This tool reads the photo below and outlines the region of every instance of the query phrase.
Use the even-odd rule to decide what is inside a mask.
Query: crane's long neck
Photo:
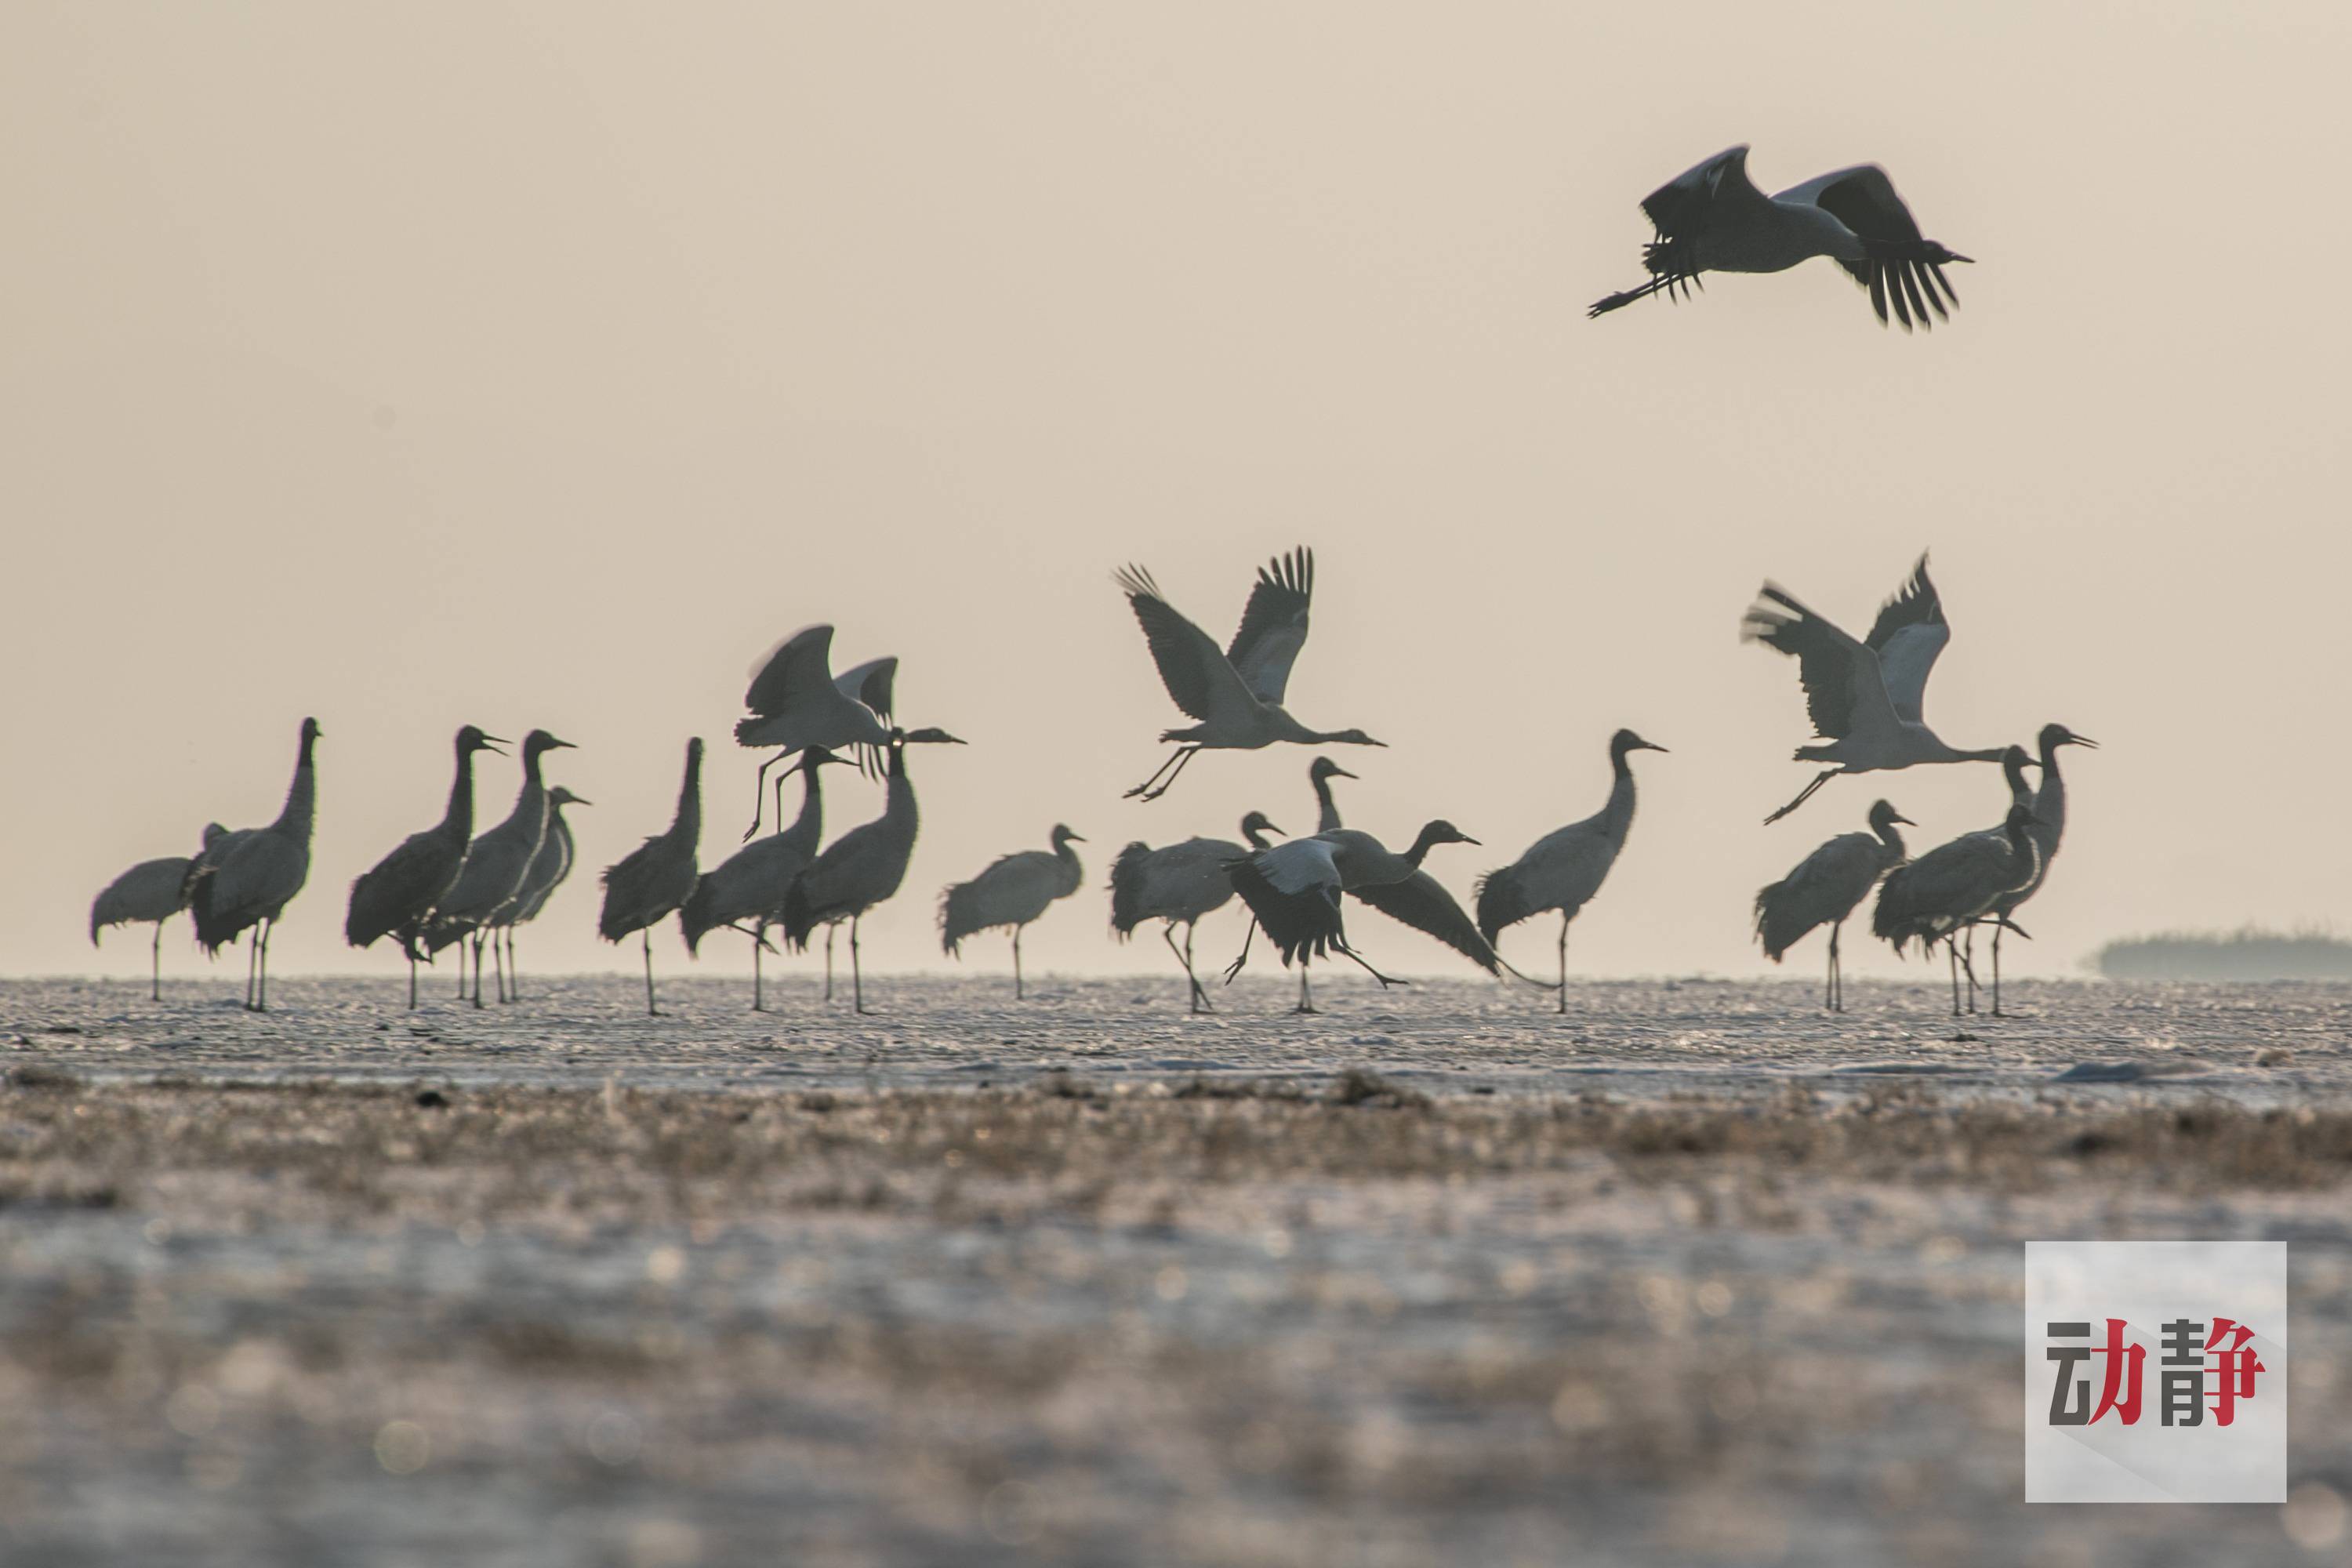
[[[2004,771],[2011,793],[2013,805],[2022,805],[2032,809],[2034,802],[2034,791],[2028,784],[2025,773],[2026,760],[2021,753],[2006,754],[2003,760]]]
[[[1635,784],[1627,753],[1620,752],[1612,753],[1613,780],[1611,793],[1601,815],[1601,831],[1613,841],[1622,842],[1629,830],[1635,808]]]
[[[514,816],[518,821],[537,824],[536,838],[544,838],[549,805],[541,773],[541,752],[527,747],[523,759],[523,779],[514,807]]]
[[[902,743],[894,750],[886,788],[885,819],[903,826],[910,837],[919,824],[919,812],[915,794],[907,773],[905,745]]]
[[[674,820],[669,835],[672,840],[691,846],[698,844],[701,820],[699,781],[701,757],[698,752],[689,756],[684,775]]]
[[[1318,773],[1312,776],[1311,780],[1318,804],[1318,833],[1326,833],[1340,829],[1344,825],[1327,776]]]
[[[1270,847],[1266,830],[1253,822],[1244,826],[1243,830],[1246,841],[1253,851],[1262,851]],[[1318,829],[1318,831],[1327,831],[1329,829]]]
[[[461,846],[471,838],[473,817],[473,749],[461,744],[457,750],[455,772],[447,805],[440,829],[443,836]]]
[[[1907,857],[1906,846],[1896,826],[1893,823],[1873,824],[1882,845],[1882,861],[1885,866],[1891,867],[1901,865]]]
[[[780,829],[780,834],[788,835],[812,853],[821,839],[823,817],[822,787],[817,766],[803,762],[801,768],[803,778],[803,797],[799,812],[789,827]]]
[[[2041,855],[2027,826],[2021,821],[2012,820],[2005,826],[2013,867],[2019,874],[2012,887],[2023,887],[2031,884],[2039,871]]]
[[[302,738],[296,765],[283,808],[274,826],[275,832],[298,837],[307,845],[312,834],[315,806],[315,778],[312,753],[315,737],[306,731]]]
[[[2031,800],[2034,814],[2042,823],[2051,844],[2053,847],[2063,831],[2066,811],[2066,792],[2057,756],[2059,747],[2046,743],[2042,749],[2041,760],[2042,776],[2040,787]]]

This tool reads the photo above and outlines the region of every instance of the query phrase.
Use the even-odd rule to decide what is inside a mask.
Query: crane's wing
[[[1402,923],[1436,939],[1466,956],[1492,975],[1500,972],[1496,953],[1454,897],[1425,870],[1418,870],[1405,881],[1355,889],[1351,895]]]
[[[1924,552],[1908,581],[1881,608],[1865,642],[1877,657],[1886,692],[1896,716],[1911,723],[1921,723],[1924,689],[1936,662],[1950,638],[1950,630],[1940,605],[1940,597],[1927,574],[1927,557]]]
[[[830,681],[829,660],[834,626],[822,624],[806,627],[783,640],[754,665],[744,701],[750,712],[764,717],[781,713],[815,695]]]
[[[836,677],[834,683],[842,694],[864,704],[887,726],[893,721],[893,689],[898,662],[896,656],[884,656],[866,662]]]
[[[1282,703],[1293,664],[1307,636],[1313,581],[1313,552],[1302,546],[1262,567],[1234,641],[1226,652],[1226,658],[1251,691],[1263,702]]]
[[[1273,892],[1290,897],[1315,888],[1328,889],[1336,897],[1343,882],[1335,857],[1335,846],[1321,837],[1297,838],[1244,858]]]
[[[1208,721],[1216,708],[1235,701],[1254,705],[1255,700],[1230,662],[1207,634],[1171,606],[1147,572],[1132,564],[1115,574],[1143,630],[1166,689],[1181,710],[1198,721]]]
[[[1832,172],[1777,195],[1773,201],[1811,205],[1830,214],[1863,240],[1882,245],[1918,246],[1925,237],[1883,168],[1873,163]],[[1890,305],[1906,331],[1916,321],[1927,328],[1930,307],[1938,318],[1948,320],[1946,300],[1957,305],[1957,295],[1940,264],[1913,259],[1883,259],[1874,257],[1838,263],[1868,289],[1877,316],[1885,323]]]
[[[1809,714],[1817,733],[1831,739],[1843,739],[1860,729],[1892,726],[1895,716],[1875,653],[1768,580],[1742,621],[1742,640],[1758,641],[1799,659],[1801,681],[1806,692]]]
[[[1687,241],[1702,235],[1725,209],[1765,201],[1745,170],[1748,144],[1738,145],[1702,163],[1652,193],[1640,204],[1664,242]]]

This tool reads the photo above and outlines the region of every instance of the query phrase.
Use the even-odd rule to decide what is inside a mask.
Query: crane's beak
[[[1066,841],[1083,843],[1087,841],[1085,837],[1072,832],[1066,836]]]
[[[2067,743],[2073,743],[2093,749],[2099,749],[2099,743],[2092,739],[2074,733],[2070,732]]]
[[[501,750],[502,745],[510,743],[503,738],[485,734],[482,739],[484,749],[504,755],[509,754]]]
[[[1898,815],[1890,816],[1890,823],[1895,825],[1917,826],[1916,823],[1911,819]]]
[[[583,797],[579,797],[575,795],[570,800],[569,805],[593,805],[594,803]]]
[[[577,749],[574,743],[551,737],[546,749]]]

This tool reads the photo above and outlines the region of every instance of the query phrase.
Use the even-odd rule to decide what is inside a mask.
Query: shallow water
[[[1953,1019],[1944,986],[1853,983],[1844,1016],[1823,1015],[1809,984],[1795,982],[1633,981],[1571,985],[1568,1014],[1527,987],[1439,979],[1386,992],[1352,975],[1318,982],[1318,1016],[1292,1014],[1293,984],[1249,978],[1218,994],[1223,1011],[1194,1017],[1183,1012],[1181,979],[1038,980],[1017,1005],[1001,979],[877,977],[864,1017],[797,975],[770,988],[771,1012],[751,1013],[748,984],[691,977],[661,984],[662,1017],[647,1018],[640,983],[609,975],[527,981],[526,1001],[478,1009],[450,1000],[437,983],[413,1014],[402,981],[336,979],[273,982],[271,1013],[246,1014],[231,984],[169,984],[160,1005],[130,983],[0,981],[0,1060],[50,1060],[87,1074],[571,1083],[719,1088],[908,1088],[1011,1082],[1051,1069],[1137,1079],[1325,1077],[1344,1065],[1368,1065],[1430,1091],[1605,1091],[1633,1096],[1811,1079],[1931,1078],[1947,1092],[2039,1089],[2087,1065],[2133,1063],[2126,1080],[2253,1100],[2352,1092],[2352,985],[2182,986],[2021,981],[2004,989],[2011,1016]]]
[[[478,1012],[440,998],[411,1016],[397,983],[288,980],[262,1018],[213,987],[155,1006],[131,987],[37,981],[0,984],[0,1563],[257,1564],[1148,1563],[2315,1563],[2345,1561],[2352,1526],[2329,1535],[2325,1499],[2352,1500],[2352,1212],[2340,1182],[2306,1190],[2186,1188],[2088,1172],[2023,1187],[1693,1159],[1638,1170],[1595,1153],[1548,1170],[1385,1173],[1377,1154],[1351,1173],[1183,1183],[1128,1161],[1083,1202],[1023,1176],[935,1171],[819,1200],[726,1177],[660,1178],[637,1211],[567,1207],[563,1173],[519,1194],[511,1173],[441,1159],[413,1093],[376,1095],[347,1190],[281,1152],[327,1133],[307,1079],[443,1084],[458,1106],[494,1083],[694,1089],[689,1117],[879,1089],[1038,1090],[1062,1070],[1105,1094],[1250,1078],[1311,1088],[1355,1065],[1465,1107],[1603,1090],[1622,1100],[1777,1108],[1882,1091],[2044,1104],[2053,1121],[2127,1104],[2341,1105],[2352,1098],[2352,988],[2019,984],[2013,1020],[1972,1019],[1959,1042],[1936,988],[1855,984],[1848,1017],[1823,1019],[1802,985],[1644,983],[1578,987],[1564,1021],[1527,992],[1459,984],[1322,986],[1325,1016],[1295,1018],[1280,982],[1234,987],[1235,1011],[1188,1019],[1174,984],[1045,982],[1018,1007],[993,981],[878,980],[868,1019],[789,989],[764,1018],[730,983],[673,981],[656,1021],[625,978],[557,981],[538,1000]],[[2294,1248],[2293,1466],[2321,1508],[2027,1508],[2019,1502],[2019,1242],[2069,1236],[2290,1238]],[[224,1099],[269,1135],[159,1159],[152,1145],[37,1159],[41,1121],[161,1082],[258,1085]],[[2084,1082],[2083,1064],[2136,1064],[2137,1079]],[[635,1143],[614,1132],[614,1179],[625,1184]]]

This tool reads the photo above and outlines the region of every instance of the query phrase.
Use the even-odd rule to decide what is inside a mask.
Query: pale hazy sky
[[[1160,947],[1111,943],[1099,882],[1121,842],[1231,831],[1244,808],[1311,831],[1303,750],[1205,757],[1156,805],[1121,801],[1176,721],[1109,571],[1132,557],[1223,641],[1258,561],[1297,541],[1318,548],[1318,603],[1290,697],[1309,723],[1368,728],[1393,749],[1350,752],[1349,820],[1402,842],[1434,814],[1486,840],[1432,858],[1454,889],[1602,800],[1608,732],[1630,723],[1655,741],[1630,846],[1571,950],[1584,973],[1762,972],[1747,921],[1751,892],[1885,793],[1934,840],[1999,819],[1998,772],[1951,767],[1839,782],[1769,831],[1758,820],[1811,776],[1788,752],[1809,736],[1791,663],[1736,640],[1739,613],[1768,574],[1856,632],[1927,546],[1955,629],[1927,712],[1956,744],[2000,744],[2056,718],[2105,743],[2069,754],[2074,816],[2016,967],[2064,972],[2105,937],[2156,927],[2342,921],[2352,909],[2352,842],[2345,832],[2346,324],[2341,80],[2352,16],[2334,4],[1589,6],[1198,4],[102,5],[18,0],[0,11],[0,546],[8,879],[0,893],[0,973],[144,972],[143,929],[87,945],[89,899],[122,867],[277,813],[302,715],[324,724],[313,876],[272,946],[278,971],[400,971],[340,941],[350,879],[441,810],[455,726],[560,732],[584,865],[522,943],[540,972],[635,965],[593,938],[594,870],[667,824],[685,738],[710,740],[705,864],[734,847],[756,759],[730,741],[749,662],[786,632],[832,619],[844,661],[898,653],[902,717],[971,741],[914,758],[926,825],[905,891],[866,928],[877,967],[938,967],[936,890],[1066,820],[1087,837],[1087,890],[1031,931],[1032,971],[1164,968]],[[1638,279],[1642,194],[1739,141],[1767,190],[1864,159],[1885,163],[1929,234],[1976,258],[1951,326],[1906,340],[1826,262],[1587,321],[1586,303]],[[1365,915],[1360,944],[1405,973],[1471,973],[1425,940]],[[836,774],[831,826],[874,816],[879,791]],[[515,764],[488,758],[479,820],[506,814]],[[1553,927],[1539,919],[1505,947],[1540,966]],[[1856,941],[1854,974],[1922,973]],[[167,973],[200,971],[182,922],[165,942]],[[744,968],[743,942],[719,934],[701,968]],[[1230,914],[1201,943],[1222,960],[1241,934]]]

